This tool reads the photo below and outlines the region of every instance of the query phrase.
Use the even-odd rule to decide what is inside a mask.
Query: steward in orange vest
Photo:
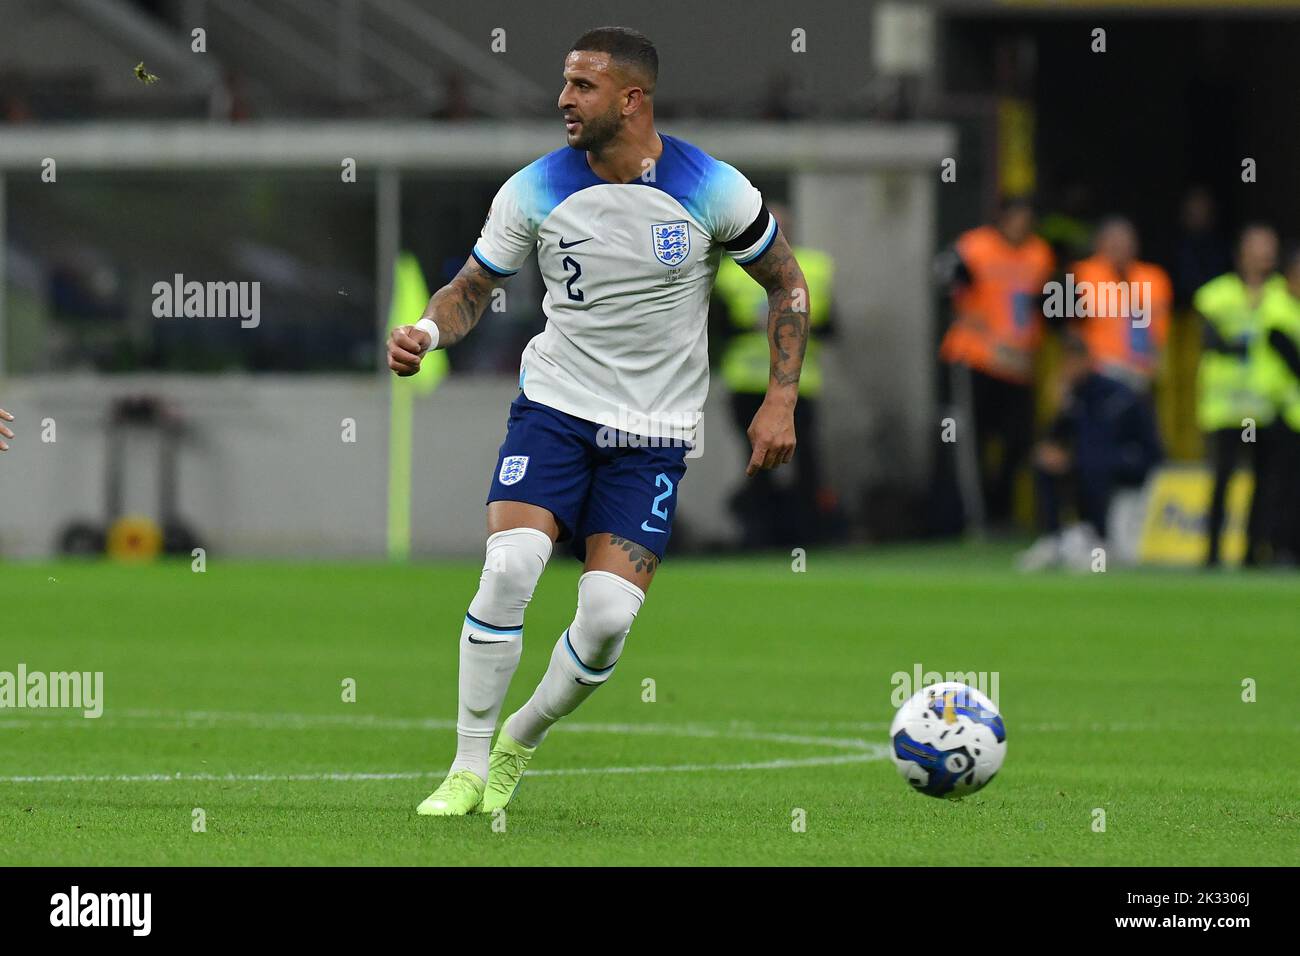
[[[1073,306],[1079,333],[1086,344],[1097,371],[1121,381],[1140,392],[1148,390],[1158,368],[1163,347],[1168,337],[1173,286],[1167,273],[1159,266],[1137,260],[1138,243],[1136,231],[1129,221],[1115,217],[1104,222],[1098,229],[1094,255],[1075,264],[1071,270],[1075,291]]]
[[[1034,355],[1042,340],[1043,324],[1040,307],[1045,285],[1054,270],[1054,258],[1048,243],[1032,233],[1033,210],[1018,204],[1009,204],[999,216],[998,224],[979,227],[962,234],[954,246],[957,259],[953,305],[954,319],[941,344],[940,355],[945,362],[960,364],[1011,383],[1028,384],[1032,379]]]

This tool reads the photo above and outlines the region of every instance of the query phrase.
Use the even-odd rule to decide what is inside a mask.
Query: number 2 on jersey
[[[572,266],[573,274],[566,282],[566,288],[570,299],[574,301],[584,301],[584,293],[579,289],[575,288],[575,284],[582,274],[582,270],[578,261],[570,256],[565,256],[561,262],[565,272],[569,271]]]

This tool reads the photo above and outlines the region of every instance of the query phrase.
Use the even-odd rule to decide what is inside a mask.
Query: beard
[[[619,114],[616,107],[612,107],[606,114],[582,120],[578,136],[568,144],[573,148],[598,153],[616,137],[621,127]]]

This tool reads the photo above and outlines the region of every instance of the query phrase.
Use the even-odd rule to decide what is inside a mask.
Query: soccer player
[[[659,62],[652,42],[636,31],[609,26],[584,33],[566,55],[559,105],[568,144],[521,169],[500,188],[469,259],[456,277],[434,295],[418,323],[393,329],[388,342],[389,367],[399,375],[414,375],[427,351],[458,343],[475,326],[495,289],[516,273],[534,248],[545,285],[546,328],[523,351],[519,381],[488,497],[486,561],[461,631],[456,756],[446,779],[417,809],[422,815],[460,815],[505,807],[548,728],[575,709],[610,677],[669,540],[678,490],[708,387],[706,328],[709,296],[722,253],[735,258],[768,292],[771,371],[767,393],[747,432],[752,445],[747,475],[789,462],[795,449],[794,410],[809,324],[808,290],[801,270],[758,191],[734,168],[655,128],[652,103]],[[508,685],[521,657],[525,611],[555,542],[572,538],[584,563],[573,621],[559,636],[542,680],[524,706],[508,718],[490,747]]]

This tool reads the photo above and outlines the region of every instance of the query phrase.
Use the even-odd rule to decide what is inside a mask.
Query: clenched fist
[[[746,432],[753,449],[750,461],[746,469],[746,476],[751,477],[761,470],[771,470],[792,460],[796,443],[793,415],[793,401],[772,401],[765,399]]]
[[[0,451],[8,450],[9,445],[2,439],[7,438],[14,438],[14,432],[3,424],[0,424]],[[14,421],[14,417],[4,409],[0,409],[0,421],[6,421],[10,422]]]
[[[419,370],[422,358],[432,342],[431,336],[426,332],[411,325],[397,326],[391,330],[387,345],[388,367],[399,376],[405,377],[416,374]]]

